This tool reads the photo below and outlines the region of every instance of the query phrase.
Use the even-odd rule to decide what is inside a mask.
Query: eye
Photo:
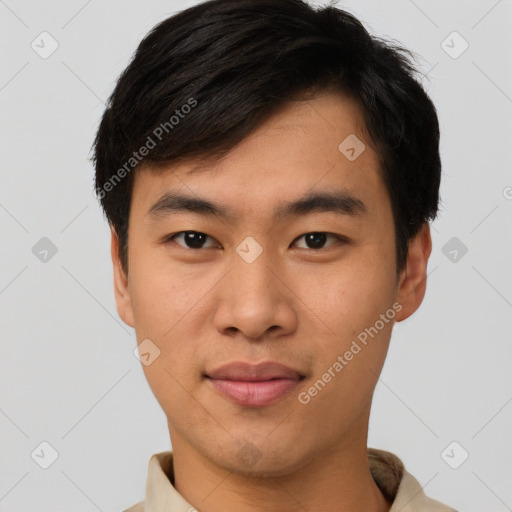
[[[339,242],[346,242],[346,239],[338,235],[333,234],[324,232],[311,232],[300,236],[296,240],[304,239],[307,245],[306,249],[322,249],[325,247],[321,247],[324,245],[327,238],[330,237]]]
[[[181,238],[183,242],[176,242],[184,248],[195,250],[219,246],[213,243],[209,246],[204,243],[209,239],[214,242],[216,240],[205,233],[194,231],[182,231],[166,237],[164,241],[166,243],[177,240]],[[330,233],[322,232],[309,232],[311,233],[306,233],[295,239],[292,245],[302,238],[304,238],[307,247],[298,247],[307,249],[320,250],[325,248],[324,245],[329,237],[335,242],[343,243],[348,241],[344,237]]]
[[[195,250],[204,248],[204,244],[207,239],[215,240],[204,233],[195,231],[182,231],[170,236],[165,239],[165,242],[169,242],[182,237],[184,242],[185,243],[178,243],[186,248]],[[215,245],[210,246],[214,247]]]

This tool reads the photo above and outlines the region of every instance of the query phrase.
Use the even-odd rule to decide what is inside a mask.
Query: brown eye
[[[166,241],[173,241],[181,238],[183,239],[183,243],[176,242],[180,245],[186,248],[195,250],[205,248],[205,243],[207,239],[214,239],[203,233],[195,231],[183,231],[173,235],[169,237]]]
[[[342,237],[330,233],[322,232],[311,232],[300,236],[295,240],[299,240],[303,237],[307,246],[303,248],[316,250],[325,248],[324,245],[329,236],[337,241],[345,241]],[[328,245],[333,245],[332,243]]]

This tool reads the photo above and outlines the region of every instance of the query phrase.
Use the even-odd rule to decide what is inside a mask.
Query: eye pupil
[[[185,241],[190,248],[195,248],[193,249],[201,248],[201,245],[205,243],[204,242],[205,235],[202,233],[190,231],[185,233]]]
[[[324,233],[319,233],[313,232],[315,233],[310,233],[306,235],[305,234],[305,239],[308,246],[312,245],[314,246],[309,248],[321,248],[325,243],[325,242],[327,235]]]
[[[182,231],[170,237],[170,239],[178,237],[183,237],[183,243],[186,248],[194,250],[203,249],[206,242],[210,237],[204,233],[196,231]],[[334,235],[324,232],[310,232],[302,235],[300,238],[305,240],[307,248],[314,250],[324,249],[327,239]]]

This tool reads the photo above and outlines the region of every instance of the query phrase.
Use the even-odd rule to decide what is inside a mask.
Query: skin
[[[371,477],[367,455],[368,423],[373,392],[385,360],[394,321],[390,321],[307,405],[298,401],[298,392],[307,391],[349,348],[353,340],[396,303],[402,305],[394,320],[403,321],[419,307],[425,294],[427,262],[432,248],[428,223],[410,242],[407,264],[397,279],[393,217],[388,194],[378,170],[378,158],[364,134],[362,112],[351,99],[331,91],[307,101],[288,103],[221,160],[195,172],[191,162],[165,166],[159,170],[141,169],[135,177],[129,223],[129,270],[126,276],[119,262],[117,234],[112,230],[112,252],[116,304],[121,319],[136,330],[138,344],[149,337],[161,352],[151,365],[142,366],[151,389],[166,415],[174,454],[175,488],[195,507],[204,512],[251,511],[388,511],[390,506]],[[255,408],[236,405],[218,392],[202,374],[229,361],[260,362],[272,360],[299,370],[306,376],[297,389],[272,405]],[[272,221],[273,208],[280,203],[294,200],[309,192],[329,191],[343,187],[368,207],[364,215],[315,212]],[[172,190],[191,194],[230,207],[236,216],[233,222],[191,212],[176,212],[152,221],[147,212],[163,193]],[[349,161],[337,147],[350,134],[356,134],[367,146],[357,160]],[[248,264],[235,250],[247,236],[253,237],[264,250],[256,260]],[[208,234],[200,249],[190,249],[182,235],[166,241],[165,237],[185,230]],[[307,244],[304,234],[322,232],[346,237],[345,243],[329,235],[320,249]],[[247,449],[259,457],[254,465],[239,456]]]

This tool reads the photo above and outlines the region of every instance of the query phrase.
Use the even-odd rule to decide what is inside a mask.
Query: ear
[[[119,255],[119,239],[113,227],[111,225],[111,254],[113,266],[114,284],[114,291],[117,310],[120,317],[129,326],[134,327],[133,311],[129,291],[127,277],[122,267]]]
[[[419,307],[423,300],[426,291],[427,265],[432,248],[432,244],[429,223],[424,223],[417,235],[409,242],[407,262],[405,267],[400,275],[398,288],[397,301],[402,305],[402,309],[396,314],[396,321],[403,321],[414,313]]]

